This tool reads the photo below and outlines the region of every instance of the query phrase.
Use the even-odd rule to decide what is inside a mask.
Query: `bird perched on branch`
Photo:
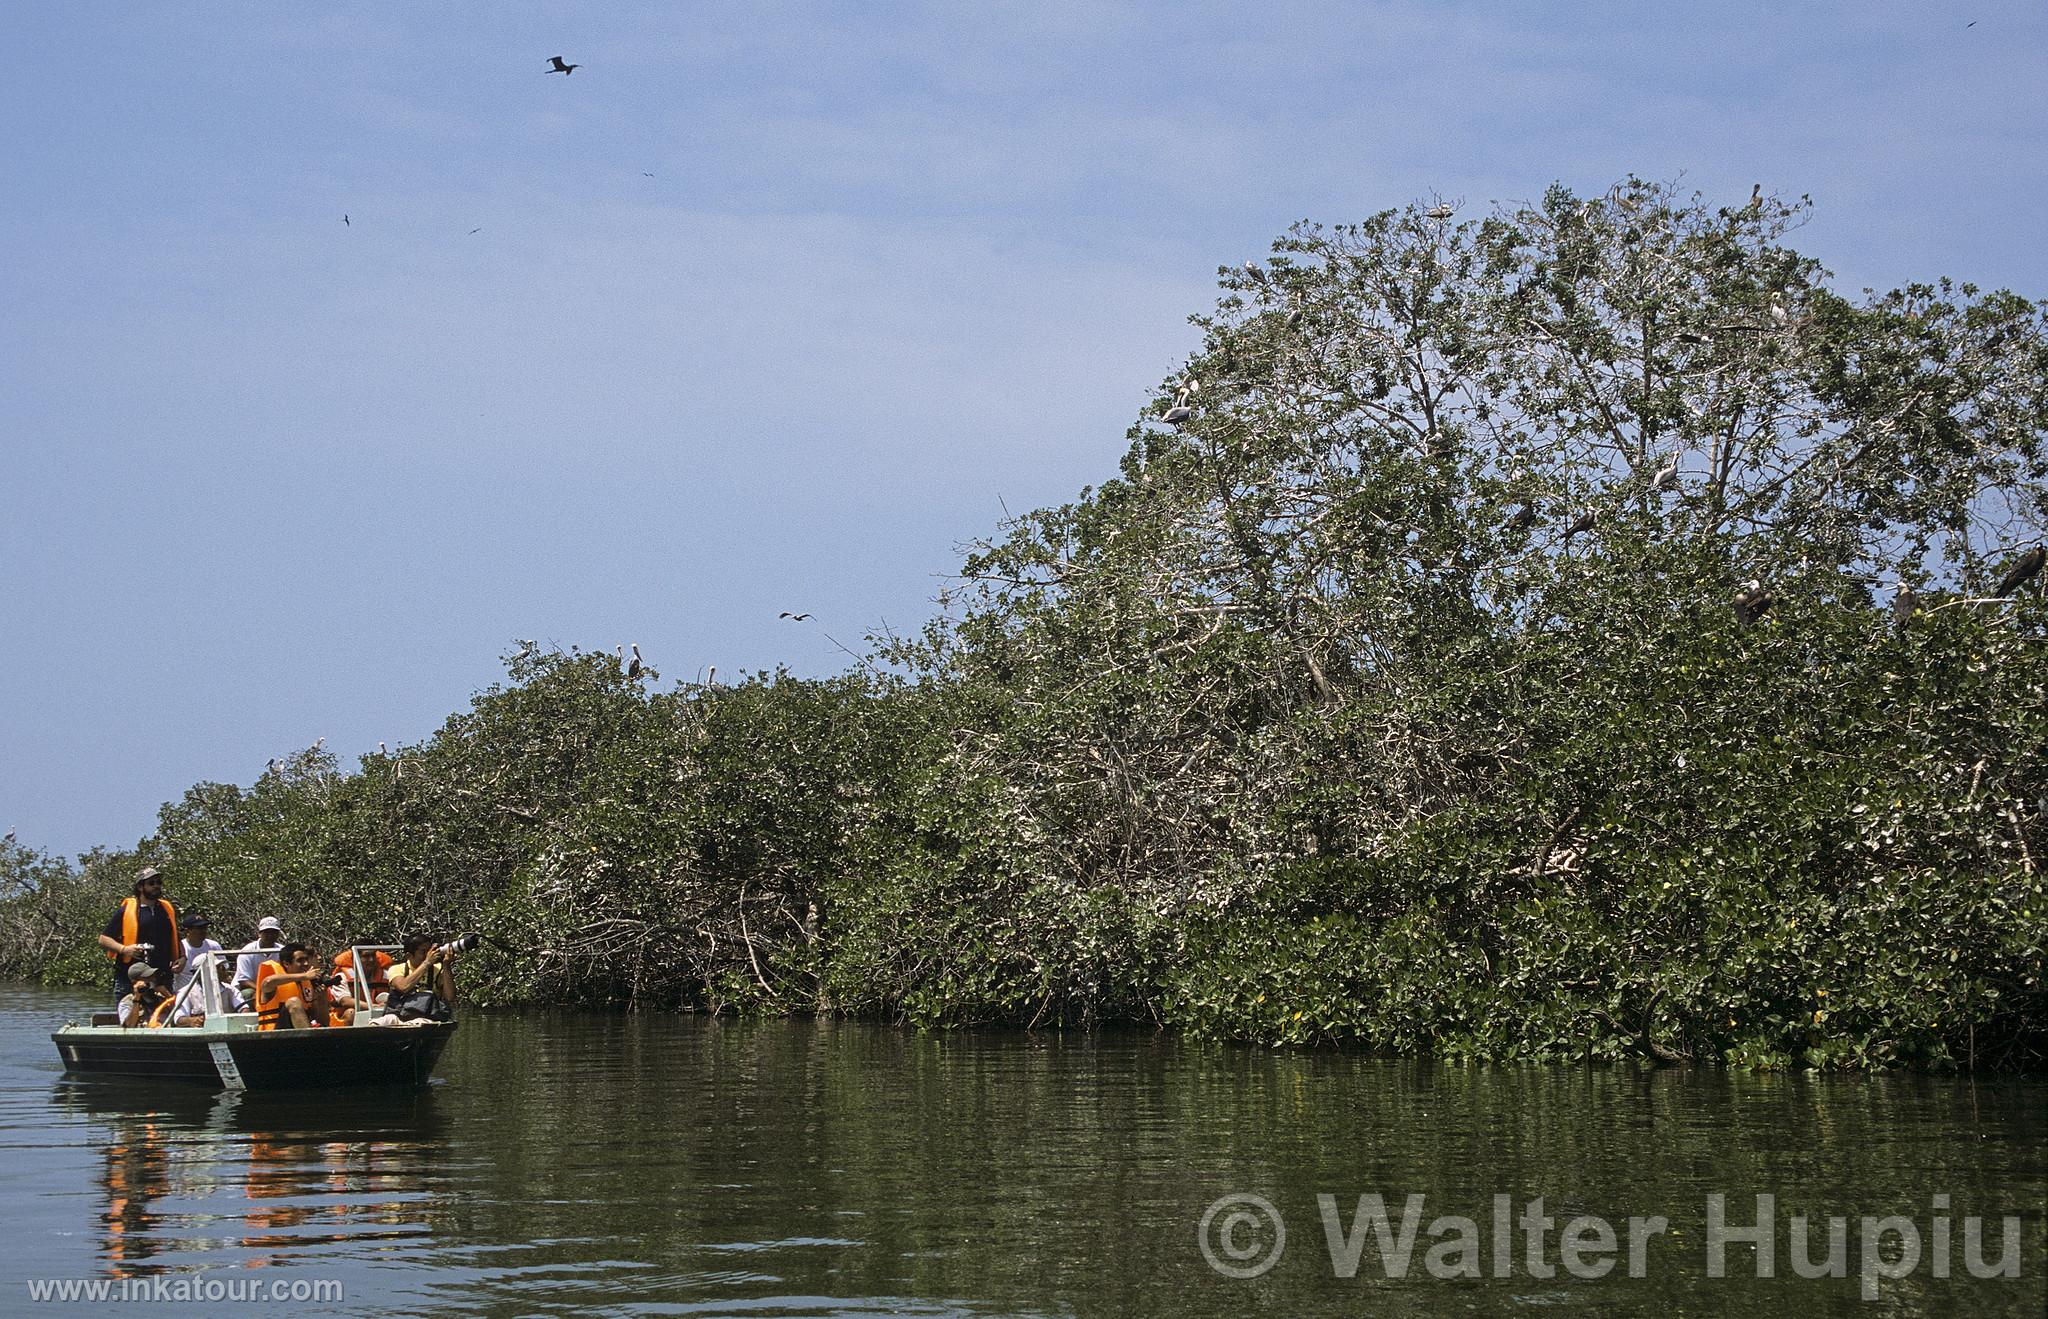
[[[1449,203],[1440,203],[1424,212],[1424,218],[1440,221],[1447,220],[1455,214],[1456,207]]]
[[[558,55],[550,58],[552,67],[546,72],[568,75],[572,74],[575,69],[579,68],[581,64],[571,64],[565,63],[563,57]]]
[[[1772,321],[1778,326],[1783,327],[1790,324],[1790,315],[1783,302],[1781,295],[1774,292],[1771,296],[1769,310]]]
[[[626,669],[626,676],[630,679],[637,679],[643,671],[644,667],[642,659],[636,643],[631,645],[632,658]]]
[[[1567,542],[1576,536],[1588,531],[1595,525],[1596,517],[1594,510],[1588,509],[1579,514],[1577,518],[1565,529],[1564,538]]]
[[[1665,465],[1658,469],[1653,475],[1650,482],[1650,489],[1654,492],[1661,492],[1676,483],[1679,470],[1679,456],[1674,452]]]
[[[1762,204],[1762,196],[1761,183],[1756,183],[1753,187],[1752,193],[1746,208],[1750,211],[1760,211]]]
[[[1895,621],[1902,626],[1917,610],[1918,604],[1917,595],[1908,583],[1901,581],[1896,590],[1891,606],[1891,610]]]
[[[1754,625],[1768,612],[1774,602],[1773,597],[1758,579],[1753,578],[1734,596],[1733,605],[1738,624],[1746,628]]]
[[[1512,515],[1504,525],[1503,530],[1508,533],[1518,533],[1526,530],[1534,524],[1537,518],[1537,512],[1533,504],[1524,504]]]
[[[2009,597],[2021,589],[2039,573],[2048,559],[2048,551],[2041,545],[2037,544],[2020,557],[2004,574],[1997,586],[1994,594],[2000,598]]]

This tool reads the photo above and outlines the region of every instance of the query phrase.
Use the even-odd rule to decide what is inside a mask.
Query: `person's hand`
[[[174,956],[171,966],[173,972],[179,971],[183,969],[186,960],[182,954]]]
[[[122,944],[122,956],[132,959],[140,957],[144,951],[140,943]]]

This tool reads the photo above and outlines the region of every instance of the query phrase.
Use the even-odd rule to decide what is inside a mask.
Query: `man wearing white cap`
[[[251,1001],[258,972],[263,962],[275,955],[284,942],[284,934],[280,921],[274,916],[265,916],[259,921],[257,940],[238,949],[235,983],[239,1002],[245,1004]]]

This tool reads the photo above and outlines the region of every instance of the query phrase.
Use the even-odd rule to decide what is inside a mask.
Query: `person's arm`
[[[436,968],[435,984],[438,996],[446,1003],[452,1006],[455,1001],[455,989],[451,969],[448,963],[443,961]]]
[[[120,957],[131,959],[139,955],[141,949],[121,942],[118,936],[122,931],[121,914],[118,910],[109,920],[98,938],[98,942],[103,949]]]

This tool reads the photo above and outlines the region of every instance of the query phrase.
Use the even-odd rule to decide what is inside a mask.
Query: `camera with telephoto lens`
[[[470,932],[439,946],[438,950],[444,957],[466,952],[477,946],[481,939],[480,933]]]

